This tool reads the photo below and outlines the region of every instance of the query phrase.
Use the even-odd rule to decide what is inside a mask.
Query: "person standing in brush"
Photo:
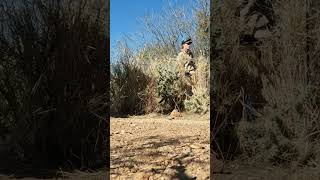
[[[190,45],[192,44],[192,41],[190,37],[182,41],[181,46],[182,44],[181,52],[178,54],[177,58],[179,69],[179,74],[181,78],[185,81],[188,86],[192,87],[195,85],[195,81],[194,79],[196,68],[197,68],[193,58],[193,54],[190,49]],[[192,91],[191,94],[189,93],[187,94],[191,95],[192,95]]]
[[[182,45],[181,52],[178,54],[177,59],[177,63],[178,67],[181,86],[180,87],[184,92],[185,93],[181,96],[183,100],[184,98],[185,100],[185,95],[190,96],[194,95],[193,94],[192,90],[194,85],[195,85],[195,73],[196,67],[195,63],[193,59],[193,54],[190,49],[190,44],[191,46],[192,42],[191,38],[186,38],[188,39],[183,40],[181,44]],[[170,113],[169,120],[175,119],[182,116],[182,115],[178,106],[176,104],[176,108]]]

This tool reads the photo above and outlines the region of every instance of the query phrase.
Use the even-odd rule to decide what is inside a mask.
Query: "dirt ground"
[[[205,180],[209,179],[218,180],[320,180],[320,168],[305,167],[291,168],[283,168],[257,162],[252,159],[251,160],[238,158],[233,161],[227,161],[224,167],[224,171],[220,172],[223,162],[213,157],[210,159],[210,128],[209,116],[205,116],[185,115],[179,119],[175,120],[168,120],[165,116],[152,115],[123,118],[111,118],[110,149],[111,168],[110,177],[113,180],[125,180],[138,179],[145,180],[160,179],[167,180],[171,179],[192,180],[190,179]],[[214,166],[212,168],[214,174],[210,175],[210,160]]]
[[[166,117],[153,114],[152,115],[124,118],[111,118],[110,149],[111,168],[110,175],[111,179],[119,180],[132,179],[150,180],[153,179],[186,179],[184,180],[192,179],[203,180],[210,179],[210,128],[209,115],[200,116],[198,115],[185,115],[177,119],[169,120]]]
[[[315,163],[313,167],[311,166],[306,167],[298,166],[285,167],[283,166],[275,166],[270,163],[264,162],[260,162],[254,158],[247,158],[239,156],[233,160],[228,160],[223,164],[223,160],[216,160],[215,156],[211,156],[211,164],[214,166],[211,166],[213,175],[211,176],[213,180],[320,180],[320,167]]]
[[[290,168],[278,167],[267,164],[256,162],[248,163],[248,160],[236,160],[234,161],[230,161],[225,164],[224,173],[216,173],[212,176],[214,180],[320,180],[320,168],[304,167]],[[213,169],[214,171],[219,172],[221,169],[221,165],[222,165],[221,161],[215,161]]]
[[[227,161],[223,172],[220,172],[222,165],[222,161],[213,157],[210,159],[210,126],[209,115],[202,116],[196,115],[185,115],[178,119],[170,120],[166,117],[152,114],[151,115],[122,118],[111,118],[110,147],[110,166],[111,170],[110,175],[110,179],[115,180],[158,180],[176,179],[187,180],[205,180],[209,179],[220,180],[320,180],[320,168],[304,168],[286,169],[252,161],[237,159],[233,161]],[[20,178],[24,180],[53,178],[58,176],[62,179],[79,179],[100,180],[109,179],[109,173],[104,170],[91,173],[80,171],[69,172],[55,171],[51,173],[44,171],[44,176],[40,171],[35,174],[28,172],[21,172],[14,174],[0,173],[0,180],[5,179],[15,179]],[[212,168],[214,174],[210,176],[210,160],[214,165]]]

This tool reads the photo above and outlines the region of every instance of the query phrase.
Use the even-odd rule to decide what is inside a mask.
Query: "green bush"
[[[208,112],[209,111],[210,103],[209,89],[203,89],[201,90],[196,90],[196,92],[191,96],[187,98],[186,99],[184,102],[185,109],[190,112],[200,114],[204,114]]]
[[[182,90],[183,90],[181,86],[182,84],[179,77],[178,67],[176,62],[174,59],[170,59],[160,64],[160,62],[156,68],[157,69],[156,76],[156,92],[159,99],[159,105],[161,109],[161,111],[165,112],[173,110],[175,108],[179,108],[179,109],[183,108],[181,105],[183,101],[183,97],[182,99],[183,94]]]

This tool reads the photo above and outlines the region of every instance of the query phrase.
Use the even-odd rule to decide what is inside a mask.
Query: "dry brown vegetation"
[[[122,40],[114,51],[117,51],[115,58],[114,63],[111,67],[111,112],[113,116],[140,114],[155,112],[167,113],[178,107],[185,106],[185,109],[197,113],[207,113],[209,109],[209,58],[208,54],[209,44],[208,38],[209,34],[209,2],[205,0],[200,0],[195,2],[189,2],[192,9],[185,10],[182,6],[174,6],[172,2],[167,2],[165,9],[159,13],[151,13],[141,19],[145,27],[145,31],[127,37]],[[198,81],[195,92],[195,96],[190,97],[190,99],[183,101],[180,95],[182,90],[181,87],[177,86],[178,82],[176,64],[176,57],[181,47],[181,39],[189,35],[193,38],[193,49],[198,67],[197,77]],[[138,47],[136,50],[129,48],[133,41],[131,40],[137,40],[134,45]],[[147,36],[153,40],[146,41],[142,41]]]
[[[110,84],[111,100],[111,135],[110,139],[111,161],[111,179],[209,179],[209,110],[209,56],[208,52],[209,44],[208,38],[209,34],[209,0],[198,0],[186,2],[191,4],[174,6],[174,1],[169,1],[160,13],[152,13],[141,19],[146,30],[134,35],[129,35],[119,42],[118,47],[111,50],[115,52],[113,64],[111,66],[111,80]],[[193,96],[187,98],[184,94],[184,85],[178,75],[178,64],[176,58],[180,50],[182,39],[189,35],[193,38],[192,48],[198,68],[195,75],[197,80]],[[178,117],[171,119],[166,117],[174,108],[184,113],[177,113]],[[144,40],[145,36],[150,38]],[[131,48],[133,45],[136,49]]]
[[[319,128],[318,124],[320,114],[319,73],[319,24],[315,19],[319,19],[319,12],[311,7],[318,7],[318,3],[311,1],[308,7],[305,1],[292,0],[292,1],[270,2],[272,6],[268,6],[272,11],[263,10],[265,2],[257,0],[251,5],[258,10],[252,13],[266,13],[274,19],[269,18],[268,29],[270,36],[266,35],[258,39],[258,35],[253,33],[251,39],[247,35],[243,40],[243,34],[251,28],[249,19],[252,14],[244,14],[244,8],[232,1],[224,1],[219,6],[216,2],[212,7],[211,39],[213,47],[211,53],[214,58],[213,64],[214,78],[211,82],[215,82],[214,92],[215,98],[214,104],[216,107],[213,111],[215,119],[215,126],[213,130],[213,150],[218,153],[218,158],[231,159],[241,157],[252,163],[263,162],[269,164],[289,167],[306,166],[319,167]]]
[[[0,4],[0,127],[0,135],[7,138],[1,139],[1,149],[0,170],[8,168],[8,173],[13,173],[16,169],[20,170],[26,167],[56,168],[60,167],[77,168],[84,167],[91,168],[106,165],[107,161],[106,143],[107,131],[106,115],[108,111],[107,104],[107,93],[108,64],[106,63],[108,34],[108,27],[109,5],[106,1],[92,0],[88,1],[62,0],[50,0],[46,1],[36,0],[2,0]]]

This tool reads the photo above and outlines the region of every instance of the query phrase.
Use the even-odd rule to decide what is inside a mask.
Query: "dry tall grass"
[[[120,46],[118,50],[122,52],[119,54],[118,61],[114,63],[111,67],[112,72],[111,73],[110,90],[111,106],[111,115],[115,115],[117,116],[122,115],[126,115],[141,114],[146,112],[150,105],[148,102],[150,102],[148,94],[149,89],[152,84],[152,80],[150,76],[144,72],[140,66],[135,63],[133,55],[129,48],[126,46]]]
[[[240,45],[239,37],[241,33],[233,26],[241,26],[239,19],[234,16],[237,6],[230,1],[223,1],[220,14],[213,18],[222,30],[223,40],[222,53],[218,56],[216,63],[217,74],[215,79],[217,84],[216,101],[217,106],[214,138],[216,138],[217,151],[221,150],[229,155],[227,146],[237,148],[239,143],[242,154],[254,161],[259,160],[271,162],[275,164],[298,165],[315,164],[319,163],[319,118],[320,114],[319,105],[319,74],[317,68],[319,64],[319,24],[315,19],[319,18],[318,12],[307,7],[305,1],[292,0],[294,1],[274,2],[272,7],[276,18],[276,27],[273,27],[275,31],[271,37],[259,40],[259,44]],[[233,140],[227,140],[229,136],[234,137]]]
[[[316,62],[319,57],[313,56],[320,50],[312,45],[319,37],[309,33],[314,31],[320,25],[317,23],[306,32],[306,17],[302,15],[306,14],[306,5],[304,1],[291,1],[284,3],[279,2],[274,7],[276,12],[279,16],[280,38],[274,37],[270,42],[265,43],[268,47],[262,49],[262,60],[268,73],[261,75],[263,85],[262,94],[267,103],[261,112],[262,116],[253,123],[242,122],[239,129],[243,150],[250,151],[250,155],[255,155],[264,160],[268,160],[274,163],[291,164],[300,165],[309,163],[319,158],[319,151],[317,150],[320,144],[317,142],[319,138],[319,129],[318,122],[320,117],[319,102],[319,94],[316,90],[320,88],[316,83],[317,78],[311,75],[315,73]],[[318,14],[313,14],[313,18],[317,18]],[[306,40],[311,37],[310,42]],[[247,136],[252,132],[250,137]],[[308,43],[310,43],[307,50]]]
[[[189,1],[191,9],[186,9],[181,6],[172,6],[174,2],[169,1],[166,5],[167,8],[158,14],[154,13],[147,16],[142,20],[146,31],[139,33],[152,38],[152,40],[146,42],[138,38],[141,36],[130,36],[129,39],[139,39],[137,43],[138,49],[131,54],[127,51],[123,56],[130,56],[131,60],[126,63],[127,68],[122,71],[118,70],[123,62],[119,56],[115,65],[111,67],[112,71],[111,85],[113,96],[111,100],[111,108],[113,112],[119,111],[125,114],[132,114],[155,112],[161,112],[166,113],[172,110],[178,106],[184,106],[182,99],[186,99],[181,94],[182,89],[177,80],[176,57],[181,47],[181,39],[187,35],[191,35],[193,40],[192,50],[195,55],[196,62],[199,67],[197,71],[197,76],[199,80],[195,92],[195,96],[192,96],[186,104],[188,110],[198,113],[206,113],[209,109],[209,66],[208,51],[209,43],[208,39],[209,11],[209,0]],[[141,88],[132,88],[134,85]],[[121,52],[121,48],[115,51]],[[120,76],[123,81],[119,81]]]
[[[107,104],[107,94],[108,64],[106,64],[107,42],[109,38],[107,34],[107,23],[109,11],[109,5],[106,1],[96,0],[85,1],[81,0],[49,0],[45,1],[31,0],[2,0],[0,5],[0,103],[2,107],[0,113],[0,119],[4,121],[11,137],[8,145],[9,154],[15,156],[11,163],[23,161],[39,167],[55,167],[59,166],[78,167],[93,167],[99,164],[104,165],[108,164],[106,148],[108,130],[106,120],[108,111]]]

